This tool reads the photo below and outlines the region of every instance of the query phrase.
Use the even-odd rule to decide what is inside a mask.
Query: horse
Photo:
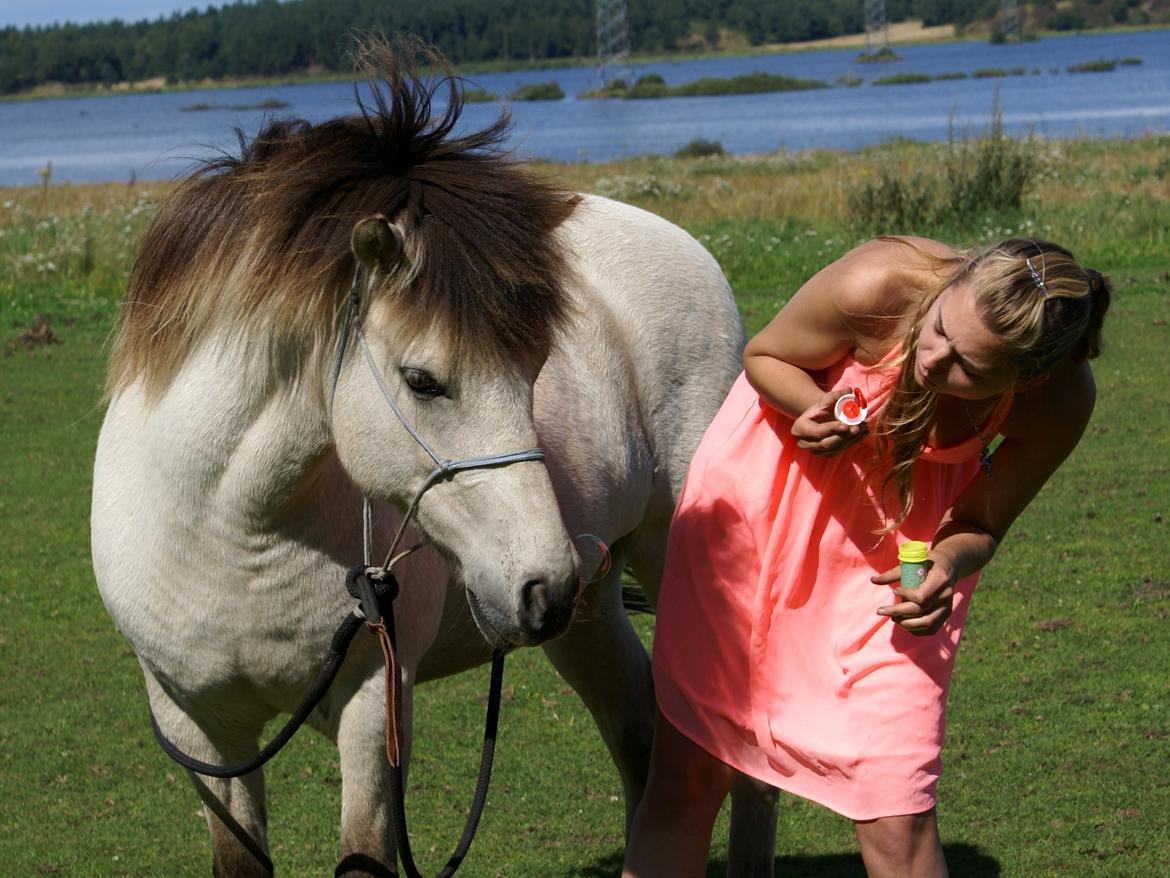
[[[412,686],[487,662],[496,650],[539,645],[590,710],[621,775],[628,819],[644,787],[654,716],[649,660],[623,610],[620,575],[629,566],[653,602],[663,568],[667,527],[693,450],[739,369],[744,334],[727,281],[713,258],[689,235],[659,216],[603,198],[564,191],[504,150],[507,113],[482,131],[456,134],[462,106],[459,79],[424,49],[368,42],[359,57],[358,113],[324,121],[277,120],[178,182],[158,211],[138,250],[112,343],[105,415],[96,451],[91,519],[93,567],[103,605],[138,657],[152,714],[164,735],[195,758],[220,765],[254,755],[265,722],[293,710],[318,671],[337,622],[354,610],[344,585],[347,569],[396,535],[423,546],[398,561],[397,648],[403,697],[401,743],[407,757]],[[385,676],[375,639],[359,637],[308,724],[337,744],[343,780],[338,875],[394,874],[396,855],[387,802]],[[226,780],[190,773],[205,807],[215,875],[269,876],[263,771]],[[612,563],[603,579],[583,585],[580,534],[593,534],[610,548]]]

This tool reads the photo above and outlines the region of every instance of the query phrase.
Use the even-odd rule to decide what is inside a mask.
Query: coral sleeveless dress
[[[896,601],[890,586],[872,584],[869,576],[897,566],[897,544],[908,539],[930,542],[941,518],[978,470],[979,435],[947,448],[925,448],[914,469],[914,510],[895,533],[876,535],[884,523],[871,474],[875,459],[870,443],[858,443],[835,457],[818,457],[798,448],[790,433],[793,420],[769,407],[741,374],[705,434],[691,464],[671,526],[653,649],[653,668],[658,704],[665,717],[688,738],[738,770],[857,820],[923,812],[934,806],[944,729],[947,688],[976,576],[956,584],[953,613],[942,630],[931,636],[912,636],[875,610]],[[863,366],[850,357],[815,376],[822,387],[860,386],[870,402],[870,417],[887,400],[896,372],[882,368],[898,353],[896,348],[877,366]],[[994,435],[1012,403],[1007,393],[980,429],[985,437]]]

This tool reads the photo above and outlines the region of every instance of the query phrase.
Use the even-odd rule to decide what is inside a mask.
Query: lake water
[[[822,50],[747,57],[656,62],[638,66],[635,76],[655,72],[673,86],[702,77],[727,77],[758,71],[833,82],[849,74],[863,78],[863,84],[802,92],[648,100],[578,100],[574,96],[597,85],[592,68],[570,68],[469,76],[473,83],[501,96],[524,84],[556,80],[568,96],[564,101],[513,103],[512,143],[520,155],[564,161],[603,161],[622,156],[669,153],[696,137],[719,141],[732,154],[815,148],[854,149],[897,136],[925,140],[945,140],[952,124],[971,134],[986,129],[998,93],[1006,131],[1017,135],[1031,131],[1048,138],[1130,137],[1170,133],[1170,30],[1052,37],[1029,43],[997,46],[982,42],[896,47],[903,60],[878,64],[857,63],[858,50]],[[235,126],[253,135],[268,117],[294,115],[314,122],[355,111],[352,87],[339,83],[0,103],[0,185],[37,184],[37,170],[52,161],[52,181],[90,182],[172,178],[218,150],[236,148]],[[1023,67],[1026,75],[948,80],[911,85],[873,86],[871,80],[899,72],[933,74]],[[272,111],[183,111],[191,104],[248,105],[268,99],[285,101],[288,108]],[[1068,74],[1069,64],[1140,57],[1142,63],[1103,73]],[[468,104],[460,125],[465,129],[484,127],[500,112],[497,104]]]

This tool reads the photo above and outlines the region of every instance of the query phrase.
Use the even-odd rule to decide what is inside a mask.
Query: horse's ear
[[[381,213],[359,220],[355,225],[351,237],[351,248],[358,261],[369,271],[377,269],[383,272],[389,271],[404,259],[404,243],[401,231],[393,225]]]

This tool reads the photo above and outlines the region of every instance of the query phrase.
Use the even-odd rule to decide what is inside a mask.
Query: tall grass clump
[[[1002,112],[996,96],[990,128],[986,136],[975,141],[955,138],[953,127],[948,140],[947,160],[945,166],[947,187],[945,209],[949,215],[965,218],[977,216],[988,211],[1007,211],[1019,209],[1026,190],[1037,168],[1036,149],[1030,138],[1014,139],[1006,136],[1003,129]]]
[[[673,153],[676,158],[695,158],[726,155],[726,151],[720,142],[699,137],[693,139]]]
[[[918,172],[908,182],[888,169],[883,169],[876,180],[865,180],[849,193],[849,208],[858,225],[867,229],[908,230],[926,227],[938,209],[931,192],[931,184]]]
[[[989,214],[1017,212],[1039,166],[1039,148],[1032,138],[1014,139],[1005,134],[997,95],[989,129],[983,136],[976,139],[956,135],[953,126],[942,154],[941,170],[933,175],[918,172],[908,179],[895,166],[882,166],[876,178],[863,179],[850,190],[848,200],[852,221],[858,227],[870,230],[912,229],[935,225],[964,228]]]

